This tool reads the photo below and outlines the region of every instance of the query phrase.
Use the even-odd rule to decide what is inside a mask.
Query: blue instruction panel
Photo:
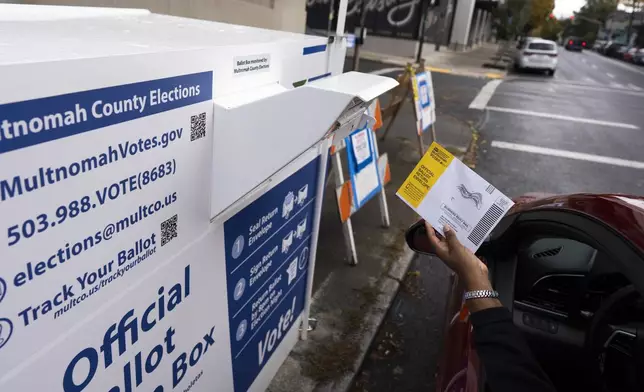
[[[229,322],[233,372],[235,391],[246,391],[250,386],[293,325],[303,308],[315,205],[319,158],[316,158],[277,185],[224,223]]]

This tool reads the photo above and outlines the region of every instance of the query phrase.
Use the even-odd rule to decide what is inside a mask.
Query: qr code
[[[510,200],[502,196],[501,196],[496,200],[495,204],[502,208],[506,208],[507,205],[510,204]]]
[[[174,216],[161,223],[161,246],[164,246],[174,238],[178,237],[177,228],[178,215],[174,215]]]
[[[196,115],[191,116],[191,141],[194,141],[198,139],[202,138],[206,136],[206,114],[204,111],[203,113]]]

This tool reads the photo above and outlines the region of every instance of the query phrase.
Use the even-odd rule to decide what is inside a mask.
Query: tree
[[[574,20],[564,24],[563,33],[566,36],[577,36],[582,38],[589,42],[593,42],[596,38],[597,32],[600,26],[604,24],[612,12],[616,11],[619,0],[587,0],[585,5],[577,12]]]
[[[532,0],[530,3],[530,13],[529,22],[531,29],[538,29],[545,24],[550,21],[549,15],[553,12],[555,5],[555,0]]]
[[[494,12],[495,22],[494,26],[497,32],[497,39],[506,40],[514,39],[516,36],[525,35],[532,29],[530,25],[530,9],[529,4],[530,0],[507,0],[504,4],[498,7]]]
[[[559,37],[559,35],[563,30],[563,25],[564,20],[558,20],[554,18],[548,18],[542,25],[538,30],[532,33],[548,40],[557,41]]]
[[[550,15],[554,9],[555,0],[507,0],[504,4],[497,8],[495,12],[495,26],[498,39],[512,39],[518,36],[528,35],[533,31],[539,32],[540,27],[544,25],[548,20]]]

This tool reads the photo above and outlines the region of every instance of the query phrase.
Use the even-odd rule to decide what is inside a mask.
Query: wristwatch
[[[493,290],[474,290],[476,291],[471,291],[465,292],[464,296],[464,300],[476,299],[491,298],[498,298],[499,296],[498,292]]]

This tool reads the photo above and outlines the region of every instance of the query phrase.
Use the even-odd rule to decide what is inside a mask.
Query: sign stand
[[[389,104],[382,111],[383,120],[389,120],[386,128],[380,139],[384,141],[397,117],[401,108],[407,99],[410,98],[415,107],[416,125],[416,133],[418,138],[419,150],[421,158],[425,152],[425,148],[422,136],[425,129],[427,129],[427,125],[423,126],[423,117],[419,109],[419,95],[416,78],[417,76],[425,73],[425,67],[424,60],[418,63],[408,63],[404,72],[397,77],[399,84],[390,94]],[[431,130],[432,142],[436,140],[435,113],[431,122]],[[412,91],[412,97],[408,96],[410,91]],[[431,94],[433,98],[433,85]]]
[[[384,187],[384,183],[383,181],[378,198],[380,206],[382,225],[383,228],[388,228],[390,225],[390,221],[386,196],[386,193]],[[375,154],[378,158],[380,156],[378,146],[377,139],[375,136],[375,128],[374,131],[374,144]],[[381,174],[381,178],[387,178],[382,173]],[[388,166],[384,169],[387,171],[389,170]]]
[[[356,191],[353,180],[345,181],[341,155],[340,152],[344,149],[349,147],[344,139],[331,148],[332,161],[331,161],[337,201],[340,219],[342,223],[343,234],[346,246],[348,263],[351,265],[358,265],[358,259],[351,219],[351,215],[357,211],[362,205],[356,205],[357,199],[354,194]],[[365,198],[364,204],[373,196],[377,196],[379,203],[382,227],[387,228],[390,226],[390,221],[387,202],[384,187],[390,180],[390,172],[387,154],[380,155],[379,153],[375,131],[382,123],[378,101],[374,101],[368,110],[376,119],[373,130],[369,130],[371,139],[373,144],[373,159],[377,160],[376,164],[377,174],[379,181],[379,189],[375,190],[376,194],[370,195]],[[347,152],[348,159],[351,159],[349,150]],[[352,164],[349,162],[350,170]]]
[[[347,254],[348,261],[350,265],[357,265],[358,262],[354,236],[353,232],[351,219],[348,218],[342,222],[342,228]],[[332,155],[332,170],[334,174],[336,187],[340,187],[345,183],[342,166],[340,151],[334,151]]]

